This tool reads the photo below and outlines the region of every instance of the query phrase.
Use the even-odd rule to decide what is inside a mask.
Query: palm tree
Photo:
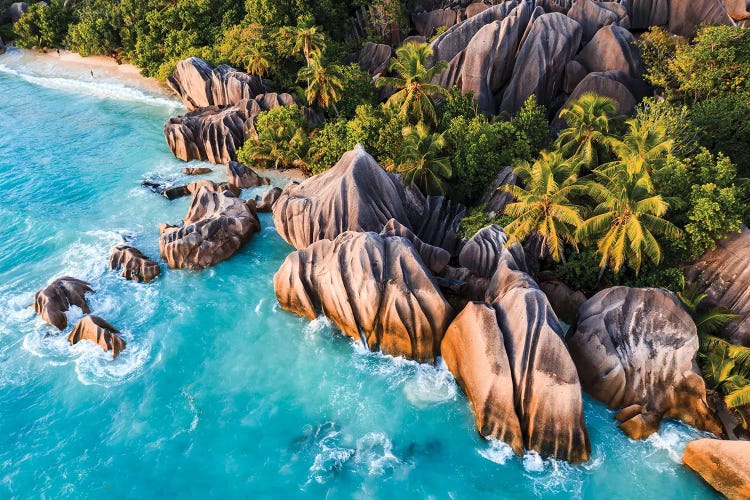
[[[302,53],[306,61],[307,66],[310,66],[312,55],[316,53],[321,54],[325,51],[326,45],[324,35],[317,26],[307,28],[297,27],[284,27],[280,33],[280,38],[282,43],[291,42],[291,50],[297,53]]]
[[[567,127],[558,136],[555,145],[567,158],[579,158],[583,166],[590,168],[597,166],[601,158],[601,150],[607,143],[610,127],[610,117],[617,112],[617,102],[612,99],[588,93],[582,96],[560,112],[559,117],[565,120]]]
[[[696,325],[698,334],[700,336],[714,335],[730,322],[741,318],[726,307],[707,307],[704,301],[708,298],[708,294],[701,292],[696,283],[684,287],[683,290],[677,293],[678,297],[693,319]]]
[[[252,44],[247,47],[247,52],[245,58],[245,62],[246,70],[251,74],[260,77],[262,77],[267,74],[271,67],[271,63],[270,61],[271,55],[264,46],[257,44]]]
[[[417,122],[437,123],[437,118],[432,97],[446,95],[447,91],[439,85],[432,83],[433,79],[448,66],[443,60],[430,65],[432,50],[427,44],[407,43],[396,50],[396,57],[389,63],[389,70],[396,73],[399,77],[379,77],[375,83],[377,87],[391,86],[399,90],[389,98],[388,105],[398,108],[403,116]]]
[[[339,114],[335,104],[341,99],[344,86],[342,80],[340,67],[335,65],[326,66],[323,64],[319,55],[315,55],[311,58],[309,66],[299,69],[297,82],[307,81],[307,87],[305,91],[307,100],[310,105],[316,104],[325,109],[332,105],[337,116]]]
[[[662,217],[669,207],[660,195],[653,195],[647,182],[637,176],[625,179],[610,179],[606,184],[591,182],[587,184],[587,193],[598,203],[592,217],[583,222],[576,233],[579,240],[589,240],[598,237],[598,250],[601,256],[599,280],[608,266],[616,273],[622,269],[626,262],[638,273],[645,257],[658,264],[661,259],[661,248],[654,235],[663,235],[674,238],[680,237],[681,231]]]
[[[542,250],[546,249],[555,261],[564,261],[564,243],[572,244],[577,250],[577,242],[575,238],[575,229],[583,222],[580,214],[582,209],[569,200],[582,187],[578,182],[576,165],[564,159],[559,152],[542,152],[539,160],[532,165],[525,164],[516,168],[515,172],[525,183],[525,188],[514,185],[502,186],[517,200],[505,206],[505,214],[515,219],[505,227],[512,240],[521,242],[532,235],[538,235],[542,241]]]
[[[445,194],[445,181],[451,177],[452,173],[449,158],[440,156],[441,151],[446,147],[446,141],[443,134],[431,133],[425,124],[421,122],[413,127],[407,127],[403,129],[403,138],[402,153],[398,163],[395,167],[396,171],[401,174],[407,185],[416,184],[424,194]]]
[[[610,177],[618,175],[637,176],[643,176],[646,182],[651,183],[651,174],[660,169],[672,149],[674,141],[667,137],[668,132],[665,124],[658,122],[648,123],[634,118],[626,121],[627,131],[621,140],[615,137],[608,138],[607,143],[615,154],[616,160],[601,166],[598,172],[605,176]]]

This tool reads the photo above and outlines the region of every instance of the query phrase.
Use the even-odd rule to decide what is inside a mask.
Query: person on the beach
[[[90,73],[92,78],[94,78],[93,70],[91,69],[90,68]]]

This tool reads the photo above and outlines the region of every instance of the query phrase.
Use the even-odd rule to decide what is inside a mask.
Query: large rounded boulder
[[[715,489],[730,500],[738,500],[750,498],[750,442],[744,441],[729,441],[705,438],[692,441],[686,446],[683,458],[683,463],[698,474]]]
[[[103,319],[97,316],[84,316],[75,326],[68,337],[68,341],[72,346],[83,340],[88,340],[100,346],[104,351],[113,353],[113,358],[117,358],[122,350],[126,349],[126,342],[119,335],[119,330]]]
[[[150,259],[139,250],[131,246],[125,245],[121,245],[112,249],[109,265],[111,270],[120,270],[123,277],[130,280],[147,283],[153,280],[160,275],[161,270],[158,264]]]
[[[328,318],[345,334],[364,343],[371,350],[424,362],[433,362],[439,353],[440,343],[452,316],[452,310],[417,251],[408,239],[395,236],[388,237],[369,232],[349,232],[343,233],[333,240],[323,239],[288,256],[274,277],[274,288],[281,307],[309,319],[315,319],[320,313]]]
[[[203,269],[228,259],[250,240],[253,234],[260,230],[260,223],[256,214],[254,199],[247,202],[233,195],[230,191],[224,190],[213,191],[204,186],[200,188],[194,196],[187,216],[183,220],[183,227],[161,225],[159,243],[162,257],[166,260],[171,268]]]
[[[669,0],[669,21],[668,30],[673,33],[684,36],[689,37],[693,36],[698,28],[701,24],[734,26],[734,22],[729,15],[722,0]]]
[[[90,310],[85,298],[85,293],[94,291],[87,282],[71,277],[63,277],[55,280],[35,294],[34,303],[35,311],[47,322],[61,330],[66,329],[68,322],[65,314],[71,306],[77,306],[85,313],[89,314]]]
[[[668,24],[669,20],[669,6],[670,0],[622,0],[621,3],[627,10],[629,14],[630,24],[631,29],[644,30],[652,26],[663,26]]]
[[[695,323],[674,294],[665,290],[613,287],[599,292],[580,307],[577,327],[567,341],[584,389],[612,409],[622,409],[617,417],[621,422],[620,427],[630,436],[637,440],[658,431],[660,420],[665,417],[679,419],[700,429],[722,434],[722,427],[707,405],[705,384],[698,371],[695,359],[699,344]]]

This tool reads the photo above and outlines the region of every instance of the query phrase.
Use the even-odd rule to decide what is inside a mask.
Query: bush
[[[729,156],[738,167],[740,176],[745,177],[750,176],[750,119],[750,93],[737,94],[731,93],[711,98],[697,103],[692,106],[690,114],[691,120],[697,129],[699,142],[715,154],[723,153]]]
[[[313,174],[318,174],[330,168],[336,164],[343,154],[352,149],[356,143],[350,138],[348,122],[344,119],[337,119],[339,120],[330,121],[323,127],[315,131],[311,138],[309,154],[309,168]]]
[[[547,119],[547,111],[544,106],[537,103],[536,95],[532,94],[524,103],[521,109],[512,120],[513,125],[527,138],[530,149],[530,153],[533,158],[550,145],[552,138],[549,123]]]
[[[73,20],[71,11],[63,6],[62,0],[52,0],[48,6],[41,2],[30,5],[27,12],[12,26],[17,45],[24,48],[35,48],[40,49],[62,47],[69,25]]]
[[[302,114],[297,106],[281,106],[260,113],[256,119],[255,126],[257,138],[249,138],[238,152],[238,160],[248,165],[259,164],[265,168],[283,169],[288,168],[300,168],[307,169],[307,160],[309,144],[308,137],[304,127],[304,120]]]
[[[104,0],[92,0],[84,3],[77,4],[74,12],[75,16],[75,22],[69,26],[66,41],[67,48],[84,56],[95,55],[114,55],[122,45],[120,34],[123,24],[120,6]]]
[[[341,100],[337,104],[339,115],[346,118],[352,118],[355,116],[357,107],[361,105],[373,105],[375,102],[375,91],[371,77],[367,73],[362,71],[356,63],[351,65],[342,67],[341,78],[344,87]]]

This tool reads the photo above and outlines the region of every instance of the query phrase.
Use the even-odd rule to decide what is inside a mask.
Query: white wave
[[[375,476],[382,475],[400,465],[401,461],[393,454],[393,446],[391,441],[384,433],[378,432],[371,432],[358,439],[356,445],[356,452],[354,456],[354,462],[359,465],[365,468],[368,475]]]
[[[88,96],[103,99],[111,99],[132,102],[137,102],[148,105],[166,107],[176,111],[182,106],[177,100],[147,94],[143,91],[119,82],[114,78],[107,78],[88,81],[84,79],[50,75],[37,74],[28,68],[21,65],[15,68],[5,64],[0,64],[0,72],[16,76],[30,83],[44,87]]]
[[[323,333],[327,333],[331,331],[333,324],[329,319],[321,315],[317,318],[309,322],[303,329],[303,333],[306,340],[314,340],[319,337]]]
[[[676,464],[681,464],[685,448],[688,442],[695,439],[708,436],[710,434],[701,432],[684,424],[672,421],[665,421],[658,432],[648,437],[645,441],[655,451],[665,452],[671,461]],[[656,463],[652,464],[659,469],[663,468]]]
[[[415,375],[407,380],[404,384],[403,391],[409,401],[417,408],[425,408],[449,401],[455,401],[459,392],[454,378],[445,365],[442,363],[437,366],[427,365],[422,364],[417,366]]]
[[[488,443],[487,447],[478,449],[477,451],[481,456],[490,461],[498,464],[503,465],[514,456],[513,449],[506,443],[495,438],[487,438]]]

